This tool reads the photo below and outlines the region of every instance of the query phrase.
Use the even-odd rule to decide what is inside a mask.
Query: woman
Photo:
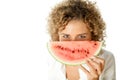
[[[89,40],[100,41],[104,41],[105,33],[105,24],[98,9],[96,8],[95,4],[89,1],[85,0],[64,0],[64,1],[56,5],[53,9],[49,17],[48,22],[48,28],[51,38],[52,41],[74,41]],[[86,64],[81,65],[77,66],[64,65],[64,64],[58,62],[53,59],[51,61],[49,65],[50,66],[49,71],[49,80],[89,80],[115,80],[115,62],[113,54],[108,51],[102,49],[99,55],[94,57],[87,60],[86,59]]]

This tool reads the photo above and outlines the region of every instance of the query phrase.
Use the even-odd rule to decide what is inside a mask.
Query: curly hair
[[[48,31],[50,34],[52,40],[55,41],[59,41],[59,39],[58,32],[64,29],[67,24],[72,20],[82,20],[83,22],[88,24],[90,28],[92,39],[92,40],[99,41],[104,41],[105,33],[105,22],[103,20],[103,18],[102,18],[98,8],[97,9],[96,3],[91,2],[87,0],[65,0],[55,6],[52,10],[50,14],[49,13],[48,22]]]

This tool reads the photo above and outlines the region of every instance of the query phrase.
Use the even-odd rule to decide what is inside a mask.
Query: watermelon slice
[[[85,62],[85,60],[91,57],[99,54],[102,47],[102,42],[96,41],[52,41],[54,42],[49,42],[47,46],[48,46],[48,49],[51,55],[58,61],[68,65],[80,65],[80,64]]]

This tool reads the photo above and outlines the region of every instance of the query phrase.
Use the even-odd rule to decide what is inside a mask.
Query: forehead
[[[89,27],[88,24],[85,23],[81,20],[73,20],[69,22],[65,27],[65,29],[61,31],[61,33],[72,34],[78,34],[89,33],[90,31],[88,27]]]

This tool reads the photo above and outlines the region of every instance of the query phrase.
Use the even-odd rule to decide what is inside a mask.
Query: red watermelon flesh
[[[96,41],[52,41],[54,42],[49,42],[48,45],[48,49],[51,55],[57,60],[65,64],[72,65],[78,65],[82,63],[87,59],[95,55],[98,55],[100,51],[102,46],[102,42]]]

